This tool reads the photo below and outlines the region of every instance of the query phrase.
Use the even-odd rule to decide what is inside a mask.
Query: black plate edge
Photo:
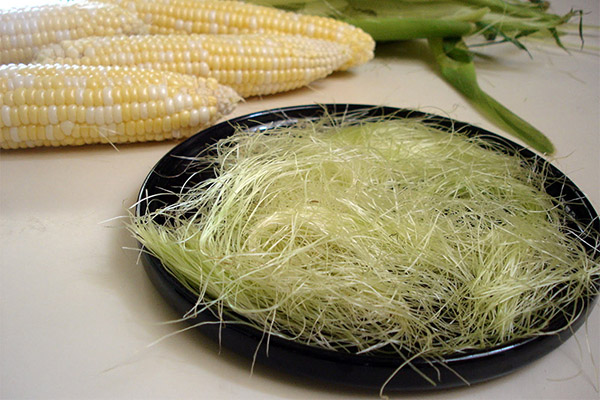
[[[403,361],[397,358],[347,354],[306,346],[273,336],[269,338],[270,347],[267,351],[265,338],[256,330],[241,325],[227,324],[222,327],[215,325],[206,325],[199,328],[203,333],[239,354],[252,358],[256,357],[256,361],[287,372],[351,387],[379,388]],[[415,359],[410,364],[438,383],[434,387],[411,368],[406,366],[387,384],[386,389],[403,391],[442,389],[466,385],[463,379],[473,384],[505,375],[529,364],[547,354],[562,344],[585,322],[585,318],[579,318],[571,327],[556,334],[535,337],[489,350],[472,352],[440,360]],[[188,148],[213,142],[215,133],[220,132],[218,138],[230,135],[237,124],[252,127],[269,122],[276,116],[283,118],[292,115],[296,118],[310,118],[324,111],[330,112],[370,110],[378,115],[394,114],[420,118],[447,128],[464,129],[490,140],[537,162],[546,162],[540,156],[508,139],[473,125],[433,114],[399,108],[360,104],[314,104],[277,108],[246,114],[215,125],[195,135],[176,146],[156,163],[146,178],[139,193],[136,213],[141,212],[141,200],[145,197],[144,190],[160,166],[175,155],[184,154]],[[178,313],[183,315],[193,307],[194,302],[189,299],[190,292],[186,289],[167,272],[158,259],[144,252],[142,258],[144,267],[150,279],[159,292]],[[574,183],[553,165],[548,164],[552,174],[564,177],[564,182],[580,195],[582,206],[593,216],[595,212],[590,202]],[[217,321],[211,313],[205,313],[189,321],[193,324],[204,321]],[[583,313],[590,311],[597,300],[595,296],[586,303]],[[256,344],[262,340],[262,345],[257,353]],[[314,360],[319,360],[321,367],[315,367]],[[290,357],[294,357],[297,361],[290,365]],[[340,370],[340,363],[346,365]]]

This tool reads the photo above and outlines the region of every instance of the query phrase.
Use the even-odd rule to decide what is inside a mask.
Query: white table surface
[[[257,366],[251,375],[249,362],[190,332],[180,333],[151,346],[154,341],[184,326],[163,324],[176,317],[149,281],[137,259],[136,244],[124,227],[127,208],[133,203],[141,183],[153,165],[174,146],[175,142],[121,145],[117,151],[108,145],[68,148],[0,152],[0,397],[38,399],[148,399],[152,398],[245,399],[356,399],[377,398],[377,392],[348,390],[289,376]],[[600,210],[600,30],[592,28],[586,33],[586,47],[580,52],[576,36],[566,38],[572,45],[570,53],[536,42],[527,41],[532,57],[508,44],[480,49],[493,58],[476,60],[481,87],[548,135],[558,148],[554,163],[587,194],[596,209]],[[331,102],[376,104],[417,109],[446,115],[502,134],[438,76],[424,42],[379,45],[375,60],[354,70],[333,75],[306,88],[264,98],[252,98],[239,105],[231,117],[274,107]],[[585,327],[554,352],[508,376],[466,388],[420,394],[388,393],[392,398],[481,399],[598,399],[600,383],[600,307],[595,308]],[[572,6],[591,12],[584,19],[589,24],[600,26],[598,0],[555,0],[554,11],[566,11]]]

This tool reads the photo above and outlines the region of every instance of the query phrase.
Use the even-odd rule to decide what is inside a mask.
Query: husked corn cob
[[[0,64],[30,62],[33,54],[39,47],[69,39],[76,39],[88,36],[107,36],[119,34],[134,34],[147,32],[147,26],[139,19],[135,13],[125,10],[115,5],[84,0],[71,1],[55,1],[49,4],[32,7],[16,7],[0,9]]]
[[[129,10],[136,11],[141,19],[149,25],[150,33],[166,34],[173,33],[228,34],[265,33],[297,34],[309,37],[328,40],[347,45],[351,48],[351,58],[342,66],[342,70],[369,61],[373,56],[375,42],[367,33],[349,24],[330,18],[297,14],[276,9],[237,1],[199,0],[101,0],[119,5]]]
[[[244,97],[270,94],[289,90],[304,86],[315,80],[325,77],[337,69],[350,58],[348,46],[332,42],[295,35],[266,35],[262,34],[232,35],[173,34],[171,35],[144,35],[92,38],[87,38],[74,41],[66,41],[41,49],[36,58],[35,62],[86,65],[117,65],[166,70],[206,77],[213,77],[220,83],[231,87]]]
[[[188,136],[214,123],[222,116],[232,111],[239,97],[231,88],[218,84],[215,80],[169,72],[121,67],[109,67],[26,64],[0,65],[0,149],[44,146],[75,145],[98,143],[117,143],[158,140]]]

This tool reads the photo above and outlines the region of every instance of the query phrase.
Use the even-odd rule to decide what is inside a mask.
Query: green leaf
[[[369,18],[356,18],[358,19],[347,18],[341,19],[344,21],[362,29],[373,37],[377,42],[415,39],[435,37],[462,36],[466,36],[470,35],[476,31],[477,27],[474,23],[463,21],[435,19],[419,18],[383,17],[371,17]]]
[[[508,109],[482,90],[478,84],[472,56],[466,57],[469,52],[467,46],[461,38],[430,38],[429,44],[444,79],[460,92],[478,109],[493,122],[536,150],[542,153],[550,154],[554,152],[554,147],[550,140],[540,131]]]

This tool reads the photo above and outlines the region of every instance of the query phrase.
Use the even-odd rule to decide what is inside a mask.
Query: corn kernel
[[[34,7],[13,7],[0,9],[0,25],[2,29],[2,42],[0,48],[0,64],[19,63],[27,63],[32,61],[33,56],[42,46],[68,39],[76,39],[89,36],[95,32],[85,27],[97,27],[96,35],[137,34],[147,32],[147,26],[132,12],[112,4],[104,4],[82,0],[75,2],[60,2]]]
[[[63,43],[42,49],[36,58],[36,62],[84,65],[131,66],[192,74],[198,76],[216,78],[220,83],[231,87],[244,97],[268,94],[304,86],[315,80],[322,78],[343,67],[351,59],[351,50],[347,45],[302,36],[257,34],[235,35],[171,34],[167,35],[146,35],[87,38]],[[137,100],[142,102],[158,98],[157,88],[146,90],[130,88],[121,93],[115,89],[112,94],[114,104],[120,104],[119,95],[127,102]],[[278,71],[270,75],[278,77],[264,83],[263,71]],[[303,70],[302,79],[296,78],[292,69]],[[93,80],[93,86],[99,86],[99,82]],[[103,92],[105,103],[108,95]]]
[[[108,142],[116,143],[146,140],[148,134],[162,133],[155,138],[173,138],[180,135],[181,117],[189,122],[192,110],[203,110],[208,102],[218,97],[220,108],[210,108],[207,115],[197,119],[197,124],[190,129],[190,134],[214,122],[221,116],[231,111],[239,98],[233,90],[202,78],[187,76],[169,72],[126,68],[29,64],[0,66],[0,147],[4,149]],[[118,97],[114,93],[125,93],[135,100],[138,96],[160,99],[146,103],[133,101],[114,104]],[[92,81],[95,89],[85,86]],[[13,100],[25,104],[15,105]]]

